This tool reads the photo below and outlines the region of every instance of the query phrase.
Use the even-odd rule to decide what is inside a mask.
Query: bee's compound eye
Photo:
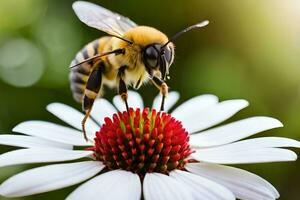
[[[172,51],[173,50],[169,47],[168,46],[165,50],[165,56],[168,63],[171,63],[173,54]]]
[[[150,67],[155,68],[153,67],[157,67],[158,63],[158,59],[159,53],[155,47],[154,46],[150,46],[145,49],[145,51],[144,56],[146,64]]]

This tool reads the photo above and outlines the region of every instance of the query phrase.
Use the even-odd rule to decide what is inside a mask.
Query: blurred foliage
[[[169,83],[172,89],[181,92],[181,102],[195,95],[206,93],[212,93],[218,95],[221,100],[236,98],[244,98],[250,101],[251,106],[238,114],[232,120],[254,115],[267,115],[280,119],[285,125],[285,129],[269,131],[261,135],[268,135],[272,134],[300,139],[300,55],[300,2],[296,0],[266,0],[230,1],[222,0],[215,2],[204,0],[164,0],[141,1],[135,0],[122,1],[95,0],[91,1],[129,17],[139,24],[153,26],[170,36],[187,25],[206,19],[210,20],[210,25],[202,30],[190,32],[176,41],[176,59],[171,70],[171,79]],[[0,97],[1,101],[0,118],[0,133],[9,133],[13,126],[24,120],[39,119],[60,122],[45,111],[45,107],[49,102],[59,101],[80,108],[73,100],[69,89],[68,76],[69,71],[68,66],[77,51],[85,44],[104,34],[81,23],[74,14],[71,8],[72,0],[0,0]],[[294,200],[299,199],[300,162],[292,163],[265,164],[240,166],[258,174],[272,182],[281,193],[281,199]],[[22,199],[63,199],[74,187],[65,189],[35,196]],[[0,182],[11,175],[24,169],[24,166],[0,168]],[[150,86],[144,86],[140,91],[149,106],[157,90]],[[111,99],[115,92],[108,90],[105,97]],[[8,148],[1,147],[0,152],[6,152]]]

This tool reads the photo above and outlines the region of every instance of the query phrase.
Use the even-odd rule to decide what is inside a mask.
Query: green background
[[[255,115],[266,115],[280,119],[286,127],[259,134],[263,136],[273,135],[300,139],[300,1],[294,0],[247,0],[243,1],[235,0],[221,0],[217,1],[201,0],[153,0],[149,1],[133,0],[128,1],[120,0],[93,0],[98,4],[129,17],[138,24],[153,26],[170,36],[186,26],[206,19],[210,20],[210,25],[202,30],[189,32],[176,41],[176,58],[171,70],[171,78],[168,82],[172,90],[178,90],[181,94],[180,102],[199,94],[211,93],[219,96],[221,100],[237,98],[243,98],[249,100],[250,106],[231,119],[230,121]],[[72,99],[68,80],[69,64],[78,50],[85,44],[104,34],[81,23],[74,14],[71,8],[72,0],[0,0],[0,133],[8,133],[19,122],[32,119],[48,120],[61,123],[45,110],[45,106],[51,102],[62,102],[80,109],[80,105],[76,104]],[[299,169],[300,161],[291,163],[278,163],[246,165],[240,167],[256,173],[270,181],[279,191],[282,199],[289,200],[299,199],[300,191],[299,181],[300,177]],[[27,197],[21,199],[64,199],[75,187],[65,189],[44,194]],[[0,168],[0,183],[11,175],[36,165],[20,166]],[[139,90],[148,106],[158,91],[152,86],[148,85]],[[105,97],[111,99],[117,91],[111,90],[106,90]],[[13,148],[0,146],[0,152],[5,152]],[[294,150],[299,154],[300,150]]]

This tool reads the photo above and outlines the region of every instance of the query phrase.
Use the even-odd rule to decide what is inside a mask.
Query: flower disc
[[[114,114],[112,118],[105,118],[105,122],[101,128],[96,134],[94,151],[96,158],[104,163],[110,170],[115,169],[122,169],[134,172],[143,175],[148,172],[152,172],[167,173],[174,169],[182,169],[187,161],[187,157],[192,153],[192,151],[189,145],[189,136],[187,132],[182,126],[181,122],[177,120],[167,113],[161,112],[156,112],[156,110],[150,110],[146,108],[143,110],[138,109],[134,110],[132,108],[127,112]]]

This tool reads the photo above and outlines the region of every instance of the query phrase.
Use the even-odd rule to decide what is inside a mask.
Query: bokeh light
[[[46,1],[42,0],[1,0],[0,3],[0,31],[9,31],[18,29],[30,24],[34,21],[38,19],[45,11],[47,6]]]
[[[21,38],[12,39],[7,41],[0,46],[0,75],[3,81],[10,84],[14,86],[25,87],[31,86],[39,80],[43,73],[44,69],[44,61],[39,49],[35,45],[29,41]]]
[[[65,16],[64,20],[58,19],[47,15],[47,19],[41,21],[35,26],[34,30],[34,35],[36,39],[43,49],[47,57],[47,63],[48,65],[46,73],[41,83],[49,86],[48,83],[50,82],[52,87],[56,87],[68,84],[68,67],[75,54],[81,47],[80,45],[81,41],[81,30],[78,30],[74,25],[74,21],[70,20]]]

